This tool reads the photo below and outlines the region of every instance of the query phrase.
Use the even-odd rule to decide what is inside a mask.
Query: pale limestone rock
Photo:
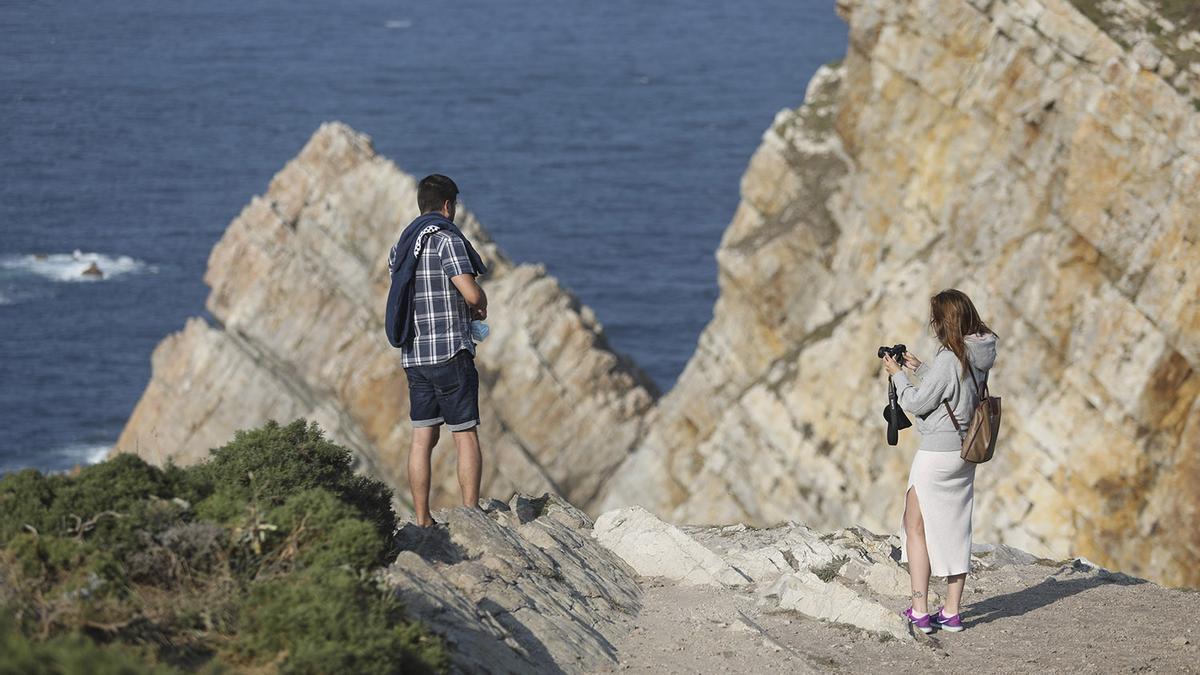
[[[859,556],[855,549],[804,526],[789,524],[763,529],[746,529],[730,532],[725,528],[682,528],[686,533],[722,559],[727,564],[757,584],[771,583],[781,574],[825,568],[837,561]]]
[[[812,617],[853,625],[870,631],[886,633],[903,639],[908,637],[907,628],[894,611],[836,580],[835,576],[861,584],[877,594],[887,596],[908,596],[908,573],[891,559],[894,551],[889,539],[858,528],[823,534],[796,523],[765,529],[753,529],[743,526],[677,528],[659,520],[640,507],[627,507],[602,514],[596,521],[593,536],[643,576],[668,578],[684,584],[740,588],[752,583],[763,599],[775,599],[779,608],[798,611]],[[831,579],[825,583],[816,571]],[[931,603],[940,599],[931,593]]]
[[[779,608],[797,611],[811,617],[855,626],[869,631],[886,634],[901,640],[911,640],[912,636],[904,619],[895,612],[864,598],[835,580],[825,582],[809,571],[783,575],[763,593],[766,598],[777,598]]]
[[[1200,506],[1200,296],[1200,119],[1190,98],[1153,73],[1131,69],[1125,48],[1066,1],[894,3],[883,0],[839,0],[838,9],[850,22],[850,50],[841,66],[818,72],[800,109],[779,114],[741,181],[743,198],[717,254],[721,298],[678,385],[660,402],[646,437],[604,488],[600,509],[638,502],[670,522],[771,524],[795,518],[824,529],[856,522],[887,532],[899,527],[903,487],[917,436],[907,431],[898,449],[885,446],[880,413],[886,390],[874,348],[901,340],[927,358],[934,350],[926,328],[928,295],[951,285],[970,293],[1002,341],[991,388],[1005,398],[1006,415],[996,459],[978,470],[975,538],[1018,546],[1041,558],[1083,553],[1107,565],[1172,584],[1200,585],[1200,532],[1193,523]]]
[[[972,559],[973,565],[977,562],[982,566],[989,568],[996,568],[1015,565],[1026,565],[1038,562],[1038,558],[1020,549],[1004,544],[977,544],[972,546]]]
[[[220,325],[192,319],[183,332],[166,338],[153,355],[153,377],[116,445],[118,451],[135,452],[155,462],[193,463],[232,438],[234,430],[302,416],[318,421],[333,440],[353,450],[362,469],[392,485],[398,496],[407,497],[406,459],[410,436],[406,388],[398,351],[388,346],[381,323],[388,284],[387,255],[401,229],[416,215],[414,180],[374,153],[367,137],[339,124],[326,124],[234,221],[211,254],[206,281],[212,288],[207,307]],[[549,489],[586,504],[642,434],[642,418],[653,402],[653,387],[637,369],[611,351],[593,314],[537,266],[513,266],[494,245],[472,215],[464,211],[458,220],[492,269],[482,282],[491,300],[491,338],[478,349],[485,466],[484,488],[492,494]],[[453,504],[458,493],[452,446],[435,453],[435,502]]]
[[[838,572],[838,576],[851,581],[858,581],[864,583],[873,591],[881,595],[899,597],[909,597],[911,588],[911,582],[908,571],[893,561],[882,561],[866,563],[856,560],[849,560]]]
[[[640,507],[628,507],[603,514],[596,521],[593,533],[598,542],[618,555],[642,576],[663,577],[688,585],[738,586],[747,584],[752,580],[731,566],[715,554],[677,528],[658,519]]]

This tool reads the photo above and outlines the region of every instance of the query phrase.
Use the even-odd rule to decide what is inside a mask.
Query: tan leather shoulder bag
[[[968,364],[967,369],[975,386],[978,397],[978,402],[965,434],[960,455],[962,460],[978,464],[989,461],[993,456],[996,444],[1001,417],[1001,397],[991,397],[988,390],[987,381],[980,387],[972,367]],[[942,401],[958,433],[963,435],[964,431],[947,401]]]

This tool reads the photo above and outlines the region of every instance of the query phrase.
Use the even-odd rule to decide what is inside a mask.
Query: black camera
[[[883,415],[888,424],[887,433],[887,443],[893,446],[898,444],[898,432],[911,426],[911,422],[898,405],[898,397],[894,383],[889,378],[889,404],[884,408]],[[908,348],[903,344],[897,344],[891,347],[882,346],[877,349],[877,357],[881,359],[886,355],[890,355],[899,365],[903,366],[905,362],[905,354]]]
[[[903,344],[897,344],[891,347],[880,346],[877,351],[877,357],[881,359],[886,355],[891,355],[894,360],[901,366],[905,366],[905,354],[908,348]]]

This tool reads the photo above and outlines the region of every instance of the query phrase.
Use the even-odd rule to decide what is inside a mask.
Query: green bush
[[[371,581],[370,570],[388,562],[395,517],[386,485],[352,473],[352,453],[324,439],[320,429],[301,420],[285,426],[273,423],[242,433],[199,466],[158,469],[131,455],[121,455],[68,476],[26,471],[0,476],[0,619],[13,619],[1,638],[17,664],[46,663],[48,670],[22,668],[22,672],[73,672],[95,661],[91,672],[148,672],[149,668],[213,669],[274,667],[287,672],[384,672],[445,670],[447,661],[442,642],[405,616],[401,604]]]
[[[309,570],[303,576],[310,582],[301,584],[278,581],[258,585],[243,607],[238,649],[260,662],[282,652],[288,655],[280,670],[287,673],[345,673],[380,674],[439,671],[447,668],[444,648],[418,625],[405,620],[402,606],[389,594],[373,587],[351,571],[327,570]]]
[[[287,532],[293,541],[287,544],[298,551],[294,563],[305,567],[365,569],[379,564],[390,550],[389,539],[383,536],[369,523],[358,518],[356,510],[337,499],[332,493],[322,489],[311,489],[288,498],[282,505],[267,514],[266,520]]]
[[[258,429],[237,432],[233,441],[221,448],[212,451],[209,461],[194,470],[191,481],[195,491],[207,496],[197,507],[199,515],[220,522],[230,522],[242,514],[246,503],[256,500],[265,508],[282,503],[288,496],[316,487],[328,490],[358,510],[361,517],[376,526],[382,536],[389,537],[395,527],[395,516],[391,503],[391,491],[383,483],[355,474],[352,468],[353,455],[350,451],[326,440],[318,426],[299,420],[285,426],[270,422]]]
[[[179,672],[173,668],[148,664],[135,651],[119,646],[103,647],[78,634],[61,635],[42,642],[30,641],[20,634],[4,617],[0,616],[0,675],[142,675]]]

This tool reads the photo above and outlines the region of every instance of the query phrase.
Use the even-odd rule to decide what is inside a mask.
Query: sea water
[[[358,0],[336,3],[283,0],[176,2],[116,0],[104,3],[0,2],[0,472],[28,466],[53,470],[95,460],[116,438],[149,378],[152,348],[190,316],[203,315],[207,255],[230,221],[325,120],[341,120],[372,136],[377,149],[411,174],[442,172],[456,178],[465,201],[513,259],[540,263],[596,310],[616,349],[629,354],[666,390],[691,354],[717,295],[714,252],[738,202],[738,180],[777,110],[798,105],[814,69],[845,54],[846,32],[831,0],[603,0],[461,0],[417,3]],[[95,262],[103,277],[82,275]]]

